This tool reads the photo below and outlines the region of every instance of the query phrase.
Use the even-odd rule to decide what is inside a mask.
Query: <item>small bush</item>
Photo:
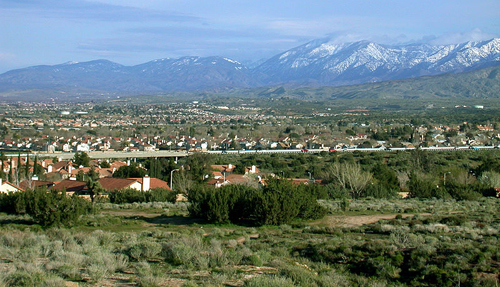
[[[245,284],[246,287],[283,287],[296,286],[291,278],[273,275],[267,276],[269,275],[259,275],[261,276],[254,277],[249,280]]]

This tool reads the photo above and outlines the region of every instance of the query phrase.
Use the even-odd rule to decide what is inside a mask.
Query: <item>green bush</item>
[[[118,190],[120,191],[114,191],[109,194],[109,199],[111,203],[121,204],[126,203],[131,203],[138,202],[136,203],[149,202],[172,202],[172,203],[176,201],[176,192],[167,189],[161,188],[157,188],[146,191],[141,191],[133,189],[127,188],[129,189]]]
[[[191,203],[189,210],[191,216],[202,218],[215,223],[237,223],[243,220],[251,220],[260,225],[275,225],[286,224],[296,218],[310,219],[321,218],[326,214],[326,209],[319,205],[317,201],[316,194],[309,188],[304,185],[295,185],[291,181],[270,179],[266,182],[266,186],[261,189],[256,189],[251,187],[240,185],[230,185],[219,188],[199,187],[194,189],[189,192],[189,199]]]
[[[271,179],[266,182],[266,184],[258,194],[254,215],[259,224],[268,225],[275,225],[286,224],[296,218],[311,219],[315,219],[323,217],[326,213],[326,209],[319,205],[316,198],[313,194],[309,193],[304,185],[294,185],[291,181]]]
[[[255,198],[257,193],[257,189],[242,185],[228,185],[217,189],[208,187],[200,186],[190,191],[188,196],[191,204],[188,208],[191,216],[203,218],[211,222],[222,223],[237,222],[247,217],[249,217],[254,209]]]
[[[30,190],[3,195],[0,199],[0,207],[10,203],[9,208],[1,209],[9,213],[16,214],[29,214],[36,222],[45,227],[57,225],[70,226],[78,222],[81,216],[92,212],[92,206],[90,202],[76,195],[69,196],[64,192],[53,191],[47,192],[45,188]]]

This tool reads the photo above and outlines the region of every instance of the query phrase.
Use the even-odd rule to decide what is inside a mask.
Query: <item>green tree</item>
[[[315,195],[305,193],[305,188],[301,185],[295,185],[290,181],[286,180],[270,179],[257,195],[254,214],[259,224],[266,225],[276,225],[285,224],[296,218],[321,218],[327,212],[317,203]]]
[[[186,167],[185,167],[189,174],[191,179],[192,179],[196,182],[200,183],[206,181],[210,177],[211,173],[211,165],[215,158],[211,155],[206,153],[195,153],[187,158],[186,161]]]
[[[144,169],[136,166],[122,166],[117,170],[113,173],[113,177],[118,178],[139,178],[144,177],[147,173],[148,172]]]
[[[295,185],[291,181],[270,179],[266,182],[266,186],[262,190],[243,185],[229,185],[218,188],[199,186],[193,189],[187,194],[190,202],[189,211],[191,216],[195,217],[199,217],[215,223],[237,223],[242,221],[252,219],[256,224],[261,225],[265,224],[276,225],[288,223],[296,218],[300,218],[309,219],[322,217],[327,211],[318,204],[316,195],[309,188],[304,185]]]
[[[74,165],[77,167],[81,166],[85,167],[89,167],[90,163],[90,158],[86,152],[78,152],[76,153],[75,154],[73,160]]]
[[[410,197],[419,198],[430,198],[434,197],[439,198],[450,198],[450,196],[444,188],[439,188],[436,179],[430,176],[422,173],[418,173],[412,172],[409,176],[409,180],[408,184],[409,192]]]
[[[90,202],[76,195],[70,197],[64,192],[51,191],[47,192],[45,188],[41,188],[33,190],[29,190],[22,192],[11,194],[16,197],[16,213],[22,214],[25,213],[30,215],[36,222],[45,227],[56,226],[72,226],[78,223],[81,216],[89,213],[93,210]]]
[[[156,178],[160,178],[162,177],[163,167],[160,160],[156,158],[149,158],[146,164],[146,168],[148,168],[149,174],[152,177]]]
[[[25,166],[25,176],[24,174],[25,179],[30,179],[30,166],[29,155],[27,155]]]
[[[1,164],[0,177],[5,180],[6,178],[6,174],[4,172],[4,162],[8,160],[8,159],[3,151],[1,151],[0,154],[0,160]]]
[[[99,163],[100,168],[110,168],[110,164],[109,161],[104,160]]]
[[[328,183],[332,183],[336,184],[339,188],[344,189],[350,190],[352,197],[357,198],[363,195],[367,186],[372,180],[372,175],[369,171],[364,171],[358,163],[345,162],[343,163],[336,162],[326,167],[326,168],[323,174],[323,179]]]
[[[372,174],[374,175],[374,179],[387,189],[398,190],[400,189],[399,181],[395,172],[385,164],[380,163],[375,165],[372,169]]]
[[[98,195],[104,192],[105,191],[104,189],[98,181],[91,176],[93,175],[89,175],[89,180],[88,178],[87,184],[88,190],[92,204],[94,204],[94,200],[96,195]]]

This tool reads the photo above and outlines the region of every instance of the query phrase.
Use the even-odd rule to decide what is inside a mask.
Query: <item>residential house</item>
[[[65,191],[70,194],[76,193],[77,194],[86,194],[88,191],[87,181],[80,181],[68,179],[67,179],[58,183],[51,187],[51,190],[60,191]]]
[[[232,164],[227,164],[229,165],[211,165],[212,170],[221,172],[222,173],[230,173],[237,167]]]
[[[112,177],[98,179],[98,181],[105,190],[110,191],[123,190],[121,189],[129,188],[141,191],[147,191],[151,189],[160,188],[170,189],[168,183],[162,180],[155,178],[151,178],[147,176],[141,178],[110,178]]]
[[[1,177],[0,180],[0,193],[6,193],[23,191],[24,190],[20,187],[7,181],[3,181]]]
[[[55,185],[55,182],[51,181],[41,181],[36,179],[28,180],[25,179],[20,182],[19,185],[23,190],[29,190],[27,189],[33,190],[37,188],[45,187],[48,189]]]
[[[246,167],[245,170],[245,174],[256,174],[260,173],[260,170],[254,165],[250,166],[252,167]]]
[[[213,186],[216,188],[218,188],[225,185],[234,184],[250,185],[255,184],[253,183],[258,184],[258,182],[254,179],[250,178],[246,175],[234,174],[228,174],[223,177],[215,178],[214,178],[207,182],[208,187],[209,186]]]
[[[94,167],[95,173],[96,171],[99,175],[99,178],[111,177],[116,170],[116,168],[99,168]],[[83,174],[88,174],[92,168],[93,167],[80,167],[82,168],[73,169],[70,175],[75,177],[81,172],[85,173]]]

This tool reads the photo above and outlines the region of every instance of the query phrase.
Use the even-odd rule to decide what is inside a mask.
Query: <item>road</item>
[[[93,151],[87,152],[90,158],[95,159],[123,159],[161,157],[176,157],[174,158],[189,156],[193,152],[179,151],[165,151],[154,151],[148,152],[142,151],[132,152],[110,151]],[[312,153],[329,152],[329,149],[310,149],[306,150],[296,149],[272,149],[268,150],[229,150],[223,151],[219,150],[211,151],[205,151],[205,153],[214,154],[266,154],[275,153],[279,154],[290,153]],[[434,151],[442,151],[465,150],[472,151],[477,150],[496,149],[500,146],[460,146],[458,147],[422,147],[421,150]],[[413,150],[416,148],[395,147],[393,148],[353,148],[337,149],[336,152],[353,152],[357,151],[362,152],[377,152],[406,151]],[[37,154],[39,158],[52,158],[56,157],[62,160],[74,159],[75,152],[62,152],[48,153],[38,152]],[[19,154],[6,154],[7,157],[15,157]],[[22,158],[26,156],[26,153],[21,153]],[[34,156],[35,153],[29,153],[30,156]]]
[[[163,150],[159,151],[148,152],[142,151],[132,152],[110,151],[91,151],[87,153],[91,159],[114,159],[139,158],[162,157],[183,157],[188,156],[188,152],[184,151],[166,151]],[[66,160],[73,159],[75,154],[74,152],[60,152],[48,153],[40,152],[36,154],[37,154],[39,158],[52,158],[56,157],[62,160]],[[11,157],[17,157],[18,154],[6,154],[6,156]],[[24,157],[28,154],[25,153],[21,153],[21,156]],[[35,153],[30,153],[31,158]]]
[[[223,151],[219,150],[213,151],[206,151],[206,153],[215,154],[254,154],[277,153],[312,153],[329,152],[329,149],[310,149],[306,150],[296,149],[274,149],[270,150],[229,150]],[[403,151],[407,151],[416,149],[412,147],[407,148],[405,147],[397,147],[393,148],[350,148],[338,149],[334,151],[341,152],[352,152],[356,151],[365,152],[378,152]],[[498,146],[475,146],[471,147],[467,146],[460,146],[458,147],[422,147],[421,150],[434,151],[442,151],[465,150],[473,150],[494,149],[498,149]]]

